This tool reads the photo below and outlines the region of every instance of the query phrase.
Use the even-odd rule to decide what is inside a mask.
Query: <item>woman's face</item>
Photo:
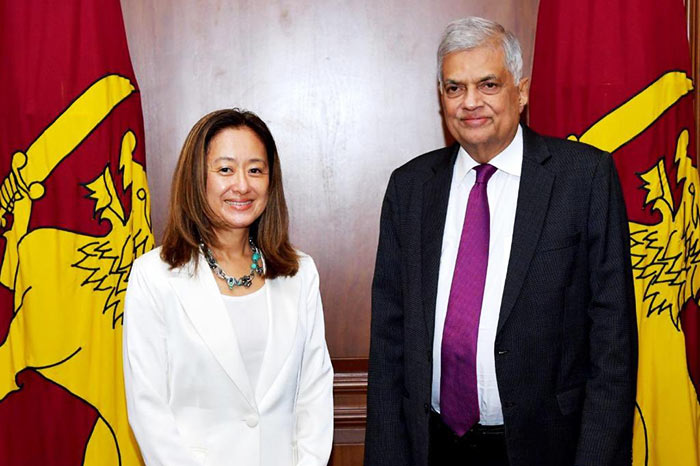
[[[269,167],[265,147],[263,143],[254,131],[247,127],[224,128],[210,140],[207,156],[206,194],[208,205],[219,218],[223,220],[228,229],[246,229],[262,214],[268,201]]]

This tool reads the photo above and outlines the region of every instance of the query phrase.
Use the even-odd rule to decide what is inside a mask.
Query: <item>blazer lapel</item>
[[[427,333],[429,337],[429,344],[432,344],[434,334],[436,298],[442,243],[454,165],[460,146],[456,144],[450,148],[444,149],[440,157],[432,168],[434,174],[423,184],[423,200],[421,224],[421,279],[423,303]]]
[[[305,306],[305,298],[299,289],[301,281],[291,278],[268,279],[265,284],[269,318],[267,342],[262,365],[255,393],[257,401],[261,401],[274,382],[286,360],[292,352],[291,348],[295,340],[298,329],[297,323],[300,306]]]
[[[543,162],[550,157],[548,150],[539,136],[523,126],[523,137],[524,143],[523,160],[511,249],[497,329],[499,333],[511,312],[518,297],[541,234],[545,219],[555,175],[542,166]]]
[[[213,355],[236,386],[252,407],[256,407],[255,399],[241,355],[237,338],[214,278],[205,260],[199,255],[199,262],[196,274],[192,263],[176,271],[173,278],[176,282],[173,288],[178,296],[186,313],[194,327]]]

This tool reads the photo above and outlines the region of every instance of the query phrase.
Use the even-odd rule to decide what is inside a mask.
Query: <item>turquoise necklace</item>
[[[252,262],[250,266],[250,273],[239,278],[237,278],[227,275],[219,265],[214,257],[212,251],[202,241],[199,246],[203,253],[208,264],[215,274],[218,277],[225,281],[231,291],[235,286],[250,287],[256,273],[261,276],[264,271],[258,262],[260,259],[264,260],[260,251],[253,242],[252,237],[249,237],[249,242],[252,252]]]

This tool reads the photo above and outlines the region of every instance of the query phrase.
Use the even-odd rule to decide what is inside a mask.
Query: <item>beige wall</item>
[[[435,81],[435,52],[443,26],[454,18],[478,14],[501,22],[521,37],[527,73],[530,69],[538,0],[430,0],[263,1],[121,0],[133,64],[141,89],[146,132],[146,146],[155,233],[160,238],[166,214],[169,185],[177,154],[188,130],[200,116],[217,108],[239,106],[255,111],[268,123],[278,143],[291,217],[293,243],[316,259],[321,276],[329,345],[334,358],[367,358],[370,307],[369,294],[378,230],[379,209],[385,186],[392,169],[420,153],[445,145]]]

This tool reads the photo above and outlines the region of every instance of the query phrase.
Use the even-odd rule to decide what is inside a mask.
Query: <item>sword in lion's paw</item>
[[[76,149],[80,144],[112,111],[119,103],[131,95],[135,89],[129,79],[112,73],[100,79],[92,85],[67,107],[59,117],[41,133],[25,152],[17,152],[13,155],[10,172],[0,184],[0,228],[7,229],[9,214],[13,216],[11,227],[3,233],[6,241],[5,252],[0,270],[0,284],[13,290],[19,262],[17,246],[27,232],[33,202],[41,198],[44,193],[43,182],[60,162]]]
[[[571,134],[568,139],[582,142],[596,147],[607,152],[612,153],[639,135],[650,126],[665,112],[684,96],[693,90],[693,81],[682,71],[673,71],[664,74],[650,85],[614,110],[607,114],[595,123],[579,137]]]

